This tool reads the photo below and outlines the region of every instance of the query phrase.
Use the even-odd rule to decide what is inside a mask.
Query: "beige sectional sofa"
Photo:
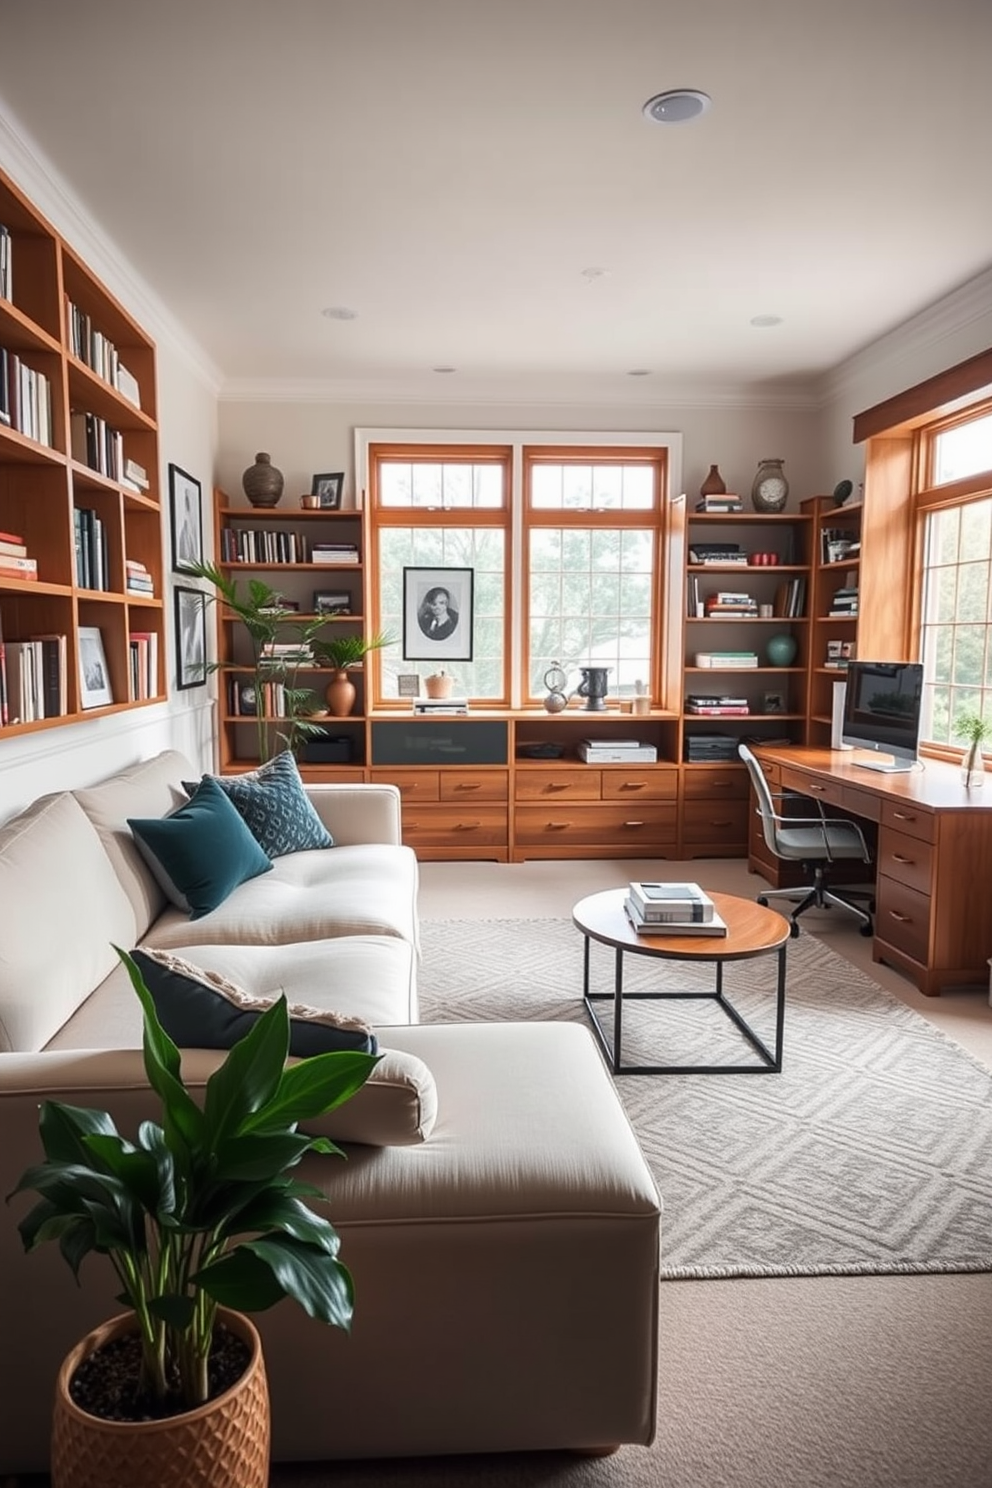
[[[559,1448],[592,1449],[653,1439],[660,1199],[587,1030],[572,1023],[418,1025],[416,859],[401,843],[399,795],[389,786],[311,786],[307,792],[336,846],[290,854],[196,921],[169,905],[135,847],[126,818],[165,815],[186,799],[179,782],[192,778],[188,761],[169,751],[92,788],[47,796],[0,829],[0,1193],[39,1157],[38,1104],[47,1097],[109,1109],[124,1132],[158,1111],[142,1070],[138,1005],[112,945],[162,947],[257,994],[284,990],[290,999],[364,1018],[375,1026],[384,1055],[367,1087],[320,1127],[346,1148],[347,1160],[311,1157],[299,1172],[323,1189],[357,1288],[352,1335],[317,1325],[287,1302],[260,1317],[273,1402],[274,1455],[280,1460]],[[86,1261],[80,1289],[52,1245],[25,1257],[15,1225],[27,1200],[15,1199],[0,1218],[0,1473],[45,1470],[52,1384],[59,1360],[84,1331],[118,1310],[111,1268],[98,1257]],[[187,1082],[201,1087],[222,1055],[192,1049],[183,1058]]]

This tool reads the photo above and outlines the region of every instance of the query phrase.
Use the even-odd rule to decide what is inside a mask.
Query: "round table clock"
[[[782,459],[763,459],[759,463],[754,479],[751,492],[752,505],[756,511],[768,513],[778,513],[785,509],[789,491],[789,485],[784,473]]]

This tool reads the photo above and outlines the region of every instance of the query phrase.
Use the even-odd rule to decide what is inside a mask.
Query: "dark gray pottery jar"
[[[255,507],[273,507],[279,503],[284,487],[284,478],[282,472],[271,464],[271,456],[265,452],[258,452],[255,457],[255,464],[244,471],[242,478],[243,489],[251,505]]]

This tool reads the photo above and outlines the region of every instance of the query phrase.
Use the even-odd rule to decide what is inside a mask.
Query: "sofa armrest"
[[[401,820],[401,798],[397,787],[387,784],[325,784],[305,783],[307,794],[321,820],[338,846],[369,844],[400,845],[402,841]]]

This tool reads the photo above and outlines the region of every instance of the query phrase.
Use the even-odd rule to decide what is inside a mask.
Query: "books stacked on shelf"
[[[359,560],[358,545],[326,542],[316,542],[312,544],[311,561],[316,564],[357,564]]]
[[[714,594],[707,596],[704,601],[704,613],[707,618],[756,618],[758,614],[758,605],[756,599],[749,593],[741,591],[719,591]]]
[[[469,710],[467,698],[450,696],[445,698],[423,698],[417,697],[412,700],[412,710],[414,714],[425,715],[442,714],[467,714]]]
[[[263,643],[259,660],[263,665],[285,667],[313,666],[313,655],[310,646],[297,640],[288,642],[267,642]]]
[[[691,563],[707,566],[748,566],[748,556],[737,543],[705,542],[692,541],[689,546],[689,559]]]
[[[60,634],[48,634],[26,640],[8,641],[4,644],[5,662],[5,690],[9,723],[26,723],[64,715],[68,712],[67,691],[67,636]]]
[[[23,361],[17,353],[0,346],[0,421],[39,443],[52,447],[53,440],[51,383],[46,376]]]
[[[580,758],[591,764],[624,763],[630,762],[653,763],[657,762],[657,746],[635,739],[601,738],[586,738],[579,741],[577,751]]]
[[[134,459],[126,458],[125,460],[121,483],[129,488],[143,493],[149,489],[149,482],[145,468]]]
[[[660,936],[681,935],[726,936],[727,928],[712,899],[696,883],[652,883],[630,882],[624,904],[628,917],[638,933]]]
[[[116,345],[102,332],[94,326],[90,316],[78,308],[66,294],[65,299],[69,345],[71,353],[136,406],[140,407],[140,395],[136,377],[121,363]]]
[[[12,301],[12,243],[10,231],[4,224],[0,223],[0,298]]]
[[[793,577],[779,586],[776,590],[773,611],[775,616],[781,618],[793,618],[800,617],[804,614],[806,595],[806,581],[804,577]]]
[[[221,530],[221,557],[223,562],[232,563],[301,564],[309,561],[306,539],[299,533],[289,530],[237,529],[226,527]]]
[[[832,597],[829,618],[852,618],[858,615],[859,592],[857,585],[847,585],[837,590]]]
[[[858,557],[860,553],[860,538],[853,536],[849,529],[823,528],[821,532],[821,562],[828,566]]]
[[[849,663],[856,655],[856,647],[854,642],[838,640],[828,640],[826,658],[823,665],[828,668],[843,670],[847,668]]]
[[[759,667],[759,659],[757,653],[751,650],[729,650],[727,651],[708,651],[695,653],[694,664],[697,668],[704,668],[724,670],[733,669],[751,669]]]
[[[695,511],[702,513],[721,513],[740,512],[743,508],[741,495],[729,492],[717,495],[700,496],[695,505]]]
[[[720,733],[685,733],[685,758],[688,763],[724,763],[738,760],[738,736]]]
[[[246,676],[231,678],[228,684],[228,704],[230,716],[236,718],[253,718],[259,715],[259,691],[261,694],[261,716],[275,720],[286,716],[285,684],[280,681],[265,682],[257,689],[254,678]]]
[[[129,672],[130,696],[132,700],[143,700],[157,696],[158,652],[158,637],[155,632],[133,631],[129,633]]]
[[[95,509],[76,506],[74,511],[76,574],[77,587],[104,591],[109,588],[109,559],[107,535],[103,521]]]
[[[731,715],[745,715],[751,712],[747,698],[728,694],[688,694],[685,700],[685,711],[692,714],[712,716]]]
[[[126,580],[126,588],[128,592],[149,596],[154,596],[154,582],[152,576],[143,563],[137,560],[126,558],[125,562]]]
[[[120,481],[125,474],[125,462],[122,432],[111,427],[100,415],[73,410],[70,415],[71,458],[112,480]]]
[[[25,580],[37,580],[37,560],[28,556],[28,551],[21,535],[0,531],[0,577],[15,578]]]

